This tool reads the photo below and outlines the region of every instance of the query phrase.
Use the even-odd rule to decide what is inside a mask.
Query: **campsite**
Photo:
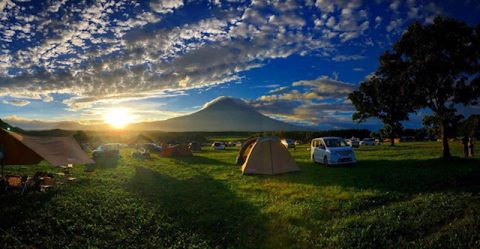
[[[456,159],[447,163],[438,158],[439,142],[405,142],[392,148],[387,145],[356,148],[358,163],[353,166],[329,167],[311,163],[307,144],[289,151],[301,171],[278,175],[243,175],[235,161],[240,147],[228,147],[224,150],[215,150],[208,144],[191,156],[163,157],[155,153],[148,161],[130,157],[133,148],[121,149],[118,166],[96,166],[93,172],[86,172],[83,165],[73,167],[70,172],[77,179],[45,192],[32,191],[20,196],[15,193],[0,196],[0,211],[2,215],[0,239],[2,248],[20,248],[25,245],[41,248],[89,247],[108,248],[157,248],[161,247],[236,248],[311,248],[340,247],[344,248],[401,247],[474,247],[479,240],[480,200],[476,194],[479,189],[478,178],[480,174],[479,159]],[[44,161],[37,166],[5,166],[6,174],[32,174],[37,171],[60,172],[64,169],[53,167]],[[457,156],[461,155],[460,143],[452,143],[452,153]],[[218,136],[207,138],[212,141],[238,139]]]
[[[0,249],[127,248],[225,249],[408,248],[480,248],[480,1],[393,0],[389,1],[335,0],[43,0],[0,0]]]

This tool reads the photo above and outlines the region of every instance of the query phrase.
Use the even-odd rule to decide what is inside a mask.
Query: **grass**
[[[284,248],[480,248],[480,181],[480,159],[457,159],[447,162],[437,158],[441,153],[440,143],[405,143],[393,148],[387,146],[365,147],[357,150],[358,165],[351,167],[328,168],[309,162],[309,152],[304,145],[292,153],[302,172],[277,176],[243,176],[234,164],[237,148],[229,148],[224,151],[214,151],[208,148],[192,157],[180,158],[155,158],[151,160],[136,160],[128,156],[131,151],[125,150],[117,167],[97,167],[93,173],[84,172],[82,167],[76,167],[73,171],[76,181],[67,183],[48,193],[9,194],[0,197],[0,248],[21,248],[25,246],[38,248]],[[58,171],[46,164],[34,167],[6,167],[7,173],[30,173],[39,170]],[[453,154],[461,156],[460,145],[452,144]]]

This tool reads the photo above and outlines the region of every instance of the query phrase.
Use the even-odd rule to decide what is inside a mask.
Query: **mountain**
[[[188,131],[210,131],[214,132],[231,131],[292,131],[311,130],[311,128],[302,126],[298,126],[270,118],[262,114],[242,100],[229,97],[219,97],[204,105],[202,109],[191,114],[160,121],[144,122],[136,123],[128,125],[126,129],[139,131],[141,130],[177,132]],[[88,124],[72,121],[50,121],[28,120],[15,117],[11,117],[5,121],[13,125],[28,130],[48,130],[52,129],[71,130],[108,130],[112,128],[109,125],[96,122]]]
[[[130,125],[129,129],[136,130],[150,130],[173,131],[263,131],[291,131],[308,130],[308,127],[298,126],[273,119],[262,114],[246,103],[242,100],[228,97],[220,97],[208,103],[200,110],[194,113],[188,115],[172,118],[167,120],[141,123]]]

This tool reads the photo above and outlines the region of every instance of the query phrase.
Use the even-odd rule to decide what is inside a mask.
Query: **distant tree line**
[[[413,23],[408,28],[394,45],[391,51],[387,51],[379,57],[379,67],[371,77],[362,82],[358,90],[350,94],[349,98],[357,110],[352,117],[355,121],[362,122],[373,117],[377,118],[383,122],[384,126],[383,131],[391,138],[395,137],[403,128],[401,122],[409,119],[409,114],[425,108],[431,109],[432,114],[424,118],[424,125],[437,133],[442,138],[443,158],[450,158],[450,152],[448,138],[456,134],[464,118],[457,110],[458,105],[477,105],[480,94],[480,24],[475,27],[470,26],[463,22],[454,19],[437,16],[431,24]],[[392,147],[395,139],[391,139]]]

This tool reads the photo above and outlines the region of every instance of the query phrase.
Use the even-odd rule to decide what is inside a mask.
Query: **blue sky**
[[[154,0],[150,1],[28,1],[0,0],[0,117],[7,120],[28,122],[34,120],[53,122],[69,120],[91,123],[102,122],[102,117],[113,108],[126,108],[135,121],[160,120],[192,112],[218,96],[231,96],[243,99],[263,113],[278,119],[327,129],[357,127],[351,120],[353,108],[345,96],[377,68],[377,57],[395,42],[409,24],[417,20],[428,24],[435,15],[451,16],[473,25],[480,23],[480,1],[431,1],[409,0],[403,1],[321,0],[291,1],[241,1],[237,0],[223,1]],[[409,127],[419,127],[423,110],[405,125]],[[371,119],[365,127],[379,127],[379,122]],[[478,109],[470,109],[464,113],[478,112]]]

